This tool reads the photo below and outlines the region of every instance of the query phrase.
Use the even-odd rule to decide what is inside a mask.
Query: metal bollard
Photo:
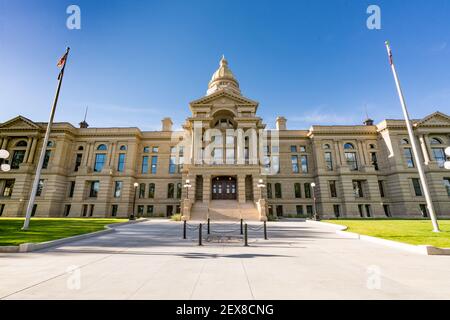
[[[268,240],[267,231],[267,225],[265,220],[264,223],[264,239],[267,240]]]
[[[187,221],[185,220],[183,224],[183,239],[187,239],[187,231],[186,233],[187,229],[186,231],[187,227]]]
[[[199,227],[199,244],[197,245],[202,246],[202,225],[200,222]]]
[[[243,219],[240,219],[240,234],[243,235]]]
[[[245,247],[249,246],[248,243],[248,226],[249,225],[245,224],[245,228],[244,239],[244,246],[247,246]]]
[[[210,218],[208,218],[207,221],[207,234],[210,235]]]

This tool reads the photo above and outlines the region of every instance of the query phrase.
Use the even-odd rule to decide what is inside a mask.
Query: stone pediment
[[[211,106],[230,105],[249,106],[256,107],[258,106],[258,102],[249,99],[239,95],[223,90],[204,97],[200,99],[194,101],[190,103],[190,106]]]
[[[0,125],[0,130],[38,130],[42,129],[41,127],[32,121],[22,116],[19,116],[12,119],[1,124]]]
[[[417,127],[421,127],[434,126],[432,127],[439,126],[450,126],[450,116],[447,115],[440,112],[436,112],[432,114],[415,123],[416,128]]]

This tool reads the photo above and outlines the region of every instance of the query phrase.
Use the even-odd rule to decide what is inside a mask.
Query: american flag
[[[61,58],[58,63],[57,66],[57,67],[62,68],[64,67],[66,62],[68,53],[66,52]]]

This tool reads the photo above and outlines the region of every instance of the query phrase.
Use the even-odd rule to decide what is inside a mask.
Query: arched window
[[[330,145],[328,144],[324,144],[323,148],[327,150],[331,149]]]
[[[124,145],[123,144],[120,148],[121,151],[126,151],[127,149],[128,148]]]
[[[275,183],[275,198],[279,199],[282,198],[282,191],[281,184],[279,183]]]
[[[49,148],[51,148],[55,146],[55,143],[52,141],[48,141],[47,146]]]
[[[226,129],[228,128],[232,128],[234,127],[232,121],[229,119],[223,118],[216,121],[214,127],[218,128],[222,128]]]
[[[437,138],[433,138],[430,140],[430,144],[433,145],[441,145],[442,143],[443,142],[439,139]]]
[[[145,146],[143,149],[143,153],[149,153],[150,149],[150,147],[149,146]]]
[[[369,144],[369,148],[372,149],[376,149],[376,145],[374,144]]]
[[[78,151],[83,151],[84,149],[84,147],[83,146],[79,146],[78,149]]]
[[[104,144],[102,144],[98,146],[97,149],[99,151],[106,151],[107,149],[106,145]]]
[[[154,183],[151,183],[150,182],[148,191],[149,195],[148,195],[150,199],[153,199],[155,196],[155,185]]]
[[[349,150],[355,149],[354,148],[353,144],[349,143],[347,143],[344,145],[344,149]]]
[[[20,140],[22,141],[17,142],[16,147],[27,147],[27,142],[24,140]]]
[[[402,145],[409,145],[409,140],[407,139],[402,139],[401,142]]]

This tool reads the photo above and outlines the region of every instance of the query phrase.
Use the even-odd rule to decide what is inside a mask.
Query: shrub
[[[271,215],[268,216],[268,221],[278,221],[279,220],[278,217]]]
[[[176,214],[172,215],[170,219],[173,221],[181,221],[181,219],[182,215],[180,214]]]

